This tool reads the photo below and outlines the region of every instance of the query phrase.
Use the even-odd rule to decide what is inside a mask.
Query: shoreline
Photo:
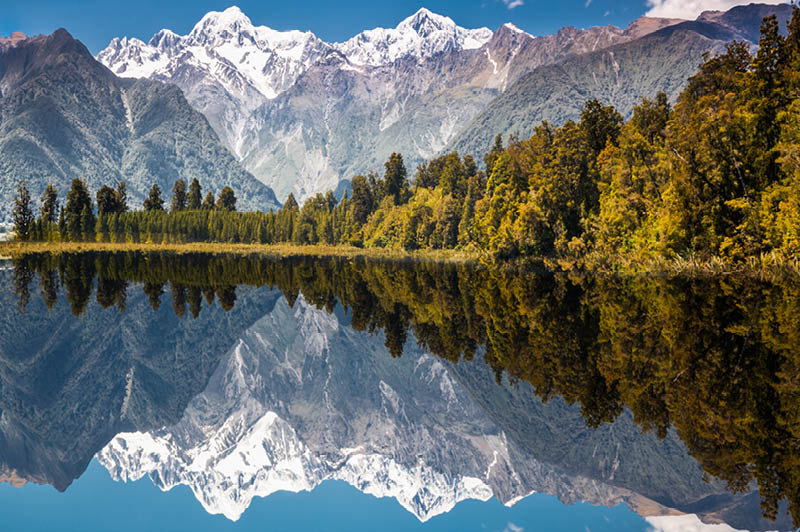
[[[252,244],[202,243],[168,244],[87,242],[14,242],[0,241],[0,259],[16,258],[27,254],[40,253],[122,252],[164,252],[180,254],[194,253],[273,257],[318,257],[361,258],[377,260],[417,261],[424,262],[477,263],[479,259],[478,253],[450,250],[423,250],[411,252],[400,250],[381,248],[360,248],[349,246],[274,244],[268,245]]]
[[[763,279],[788,278],[800,278],[800,257],[788,258],[770,254],[750,258],[740,263],[727,262],[717,257],[706,259],[691,257],[652,257],[636,260],[629,257],[611,257],[589,256],[575,260],[542,259],[537,261],[525,260],[513,260],[502,263],[481,260],[486,256],[476,251],[442,250],[419,250],[411,252],[399,249],[379,248],[359,248],[351,246],[330,246],[324,245],[212,243],[203,242],[176,244],[86,242],[26,242],[0,241],[0,260],[9,260],[33,253],[127,252],[193,254],[256,256],[278,258],[302,257],[313,258],[338,258],[392,261],[427,262],[476,265],[499,271],[522,271],[544,273],[564,273],[582,275],[610,275],[660,277],[697,277],[736,276],[757,277]]]

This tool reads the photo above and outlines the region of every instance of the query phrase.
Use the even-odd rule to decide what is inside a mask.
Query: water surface
[[[0,340],[0,478],[6,480],[0,504],[20,530],[47,529],[56,515],[80,530],[107,529],[109,517],[144,507],[170,529],[275,529],[296,528],[426,530],[613,530],[680,529],[692,520],[745,530],[789,529],[797,493],[798,407],[799,282],[729,278],[658,279],[498,273],[472,267],[337,259],[278,260],[219,256],[122,253],[30,256],[2,271]],[[147,530],[151,525],[133,520],[120,526]],[[34,518],[31,508],[53,509]]]

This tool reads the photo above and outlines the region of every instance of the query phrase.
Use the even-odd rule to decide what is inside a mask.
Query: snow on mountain
[[[380,66],[392,63],[400,58],[410,56],[421,58],[431,57],[443,52],[453,50],[468,50],[480,48],[492,37],[493,32],[487,28],[469,30],[458,26],[448,17],[435,14],[422,7],[418,12],[404,20],[394,29],[377,28],[365,31],[342,43],[333,45],[339,50],[353,63],[360,65]]]
[[[254,325],[222,361],[202,394],[191,402],[179,424],[149,433],[118,434],[96,457],[116,481],[135,480],[147,475],[163,490],[186,484],[207,511],[237,521],[256,497],[265,497],[277,491],[309,491],[327,479],[339,479],[374,497],[391,497],[422,521],[451,510],[458,502],[469,499],[487,500],[494,496],[509,506],[536,491],[554,494],[566,501],[588,500],[613,505],[624,502],[635,505],[644,498],[593,480],[570,477],[522,453],[474,403],[469,393],[452,378],[444,362],[423,352],[411,341],[400,360],[393,359],[385,352],[382,335],[370,335],[339,324],[343,316],[332,316],[307,304],[301,297],[292,308],[282,299],[269,314]],[[489,370],[484,377],[494,379]]]
[[[277,31],[265,26],[254,26],[250,19],[235,5],[222,12],[208,12],[186,36],[179,36],[169,30],[161,30],[146,44],[135,38],[116,38],[98,55],[98,59],[118,75],[124,77],[171,77],[187,63],[201,69],[209,76],[219,82],[233,94],[242,94],[248,84],[266,98],[273,98],[293,84],[298,75],[323,56],[330,48],[312,33],[294,30],[285,32]]]

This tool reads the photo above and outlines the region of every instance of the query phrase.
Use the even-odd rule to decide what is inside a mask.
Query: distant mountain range
[[[268,210],[292,193],[300,200],[329,189],[345,190],[353,175],[380,170],[391,152],[402,152],[411,173],[421,160],[452,150],[482,156],[497,133],[526,137],[541,119],[559,123],[578,117],[584,102],[593,96],[615,105],[627,116],[640,98],[665,90],[674,100],[706,52],[717,53],[734,39],[757,42],[761,18],[775,12],[782,22],[790,18],[791,5],[748,5],[721,12],[705,12],[695,21],[640,18],[624,29],[608,26],[585,29],[565,28],[552,35],[534,37],[508,23],[495,30],[461,28],[451,19],[422,9],[392,29],[370,29],[342,43],[326,43],[309,32],[282,32],[255,25],[236,7],[207,14],[186,37],[163,29],[147,43],[131,38],[115,39],[95,58],[64,30],[30,39],[19,33],[0,40],[0,218],[7,220],[18,180],[25,179],[36,198],[50,181],[64,194],[72,178],[85,177],[91,189],[125,179],[134,206],[140,203],[152,183],[158,183],[167,196],[176,178],[199,178],[207,190],[218,191],[227,184],[237,190],[240,208]]]
[[[140,204],[152,184],[158,183],[167,198],[175,180],[198,178],[207,189],[217,192],[226,185],[232,185],[238,193],[241,207],[267,209],[279,205],[270,189],[247,172],[222,144],[204,116],[189,105],[180,89],[175,86],[147,80],[121,79],[95,60],[86,48],[64,29],[50,35],[30,38],[17,34],[0,42],[0,203],[0,219],[8,218],[18,181],[24,178],[36,199],[48,183],[56,184],[63,198],[73,178],[84,178],[92,190],[122,180],[127,182],[131,204]]]
[[[451,149],[483,155],[496,133],[526,136],[543,118],[558,123],[577,117],[586,99],[596,97],[616,105],[626,115],[640,98],[664,89],[674,99],[700,64],[704,52],[719,52],[733,39],[757,42],[760,21],[766,14],[777,13],[782,22],[789,18],[791,5],[752,5],[721,12],[706,12],[695,21],[640,18],[624,29],[610,26],[579,29],[567,27],[552,35],[534,37],[508,23],[496,30],[459,28],[452,19],[422,9],[392,29],[370,29],[342,43],[326,43],[309,32],[282,32],[255,25],[236,7],[207,14],[186,37],[163,29],[147,43],[132,38],[114,39],[97,58],[119,76],[151,78],[180,86],[194,107],[205,114],[221,139],[252,174],[274,189],[281,201],[291,192],[301,199],[334,188],[359,173],[378,171],[391,152],[400,151],[411,169],[422,160]]]

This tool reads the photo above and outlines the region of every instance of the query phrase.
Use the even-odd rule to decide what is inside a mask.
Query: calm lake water
[[[7,530],[308,530],[667,531],[792,530],[800,509],[800,280],[764,281],[740,278],[658,279],[499,273],[471,267],[337,259],[274,259],[215,256],[119,253],[38,255],[0,264],[0,514]]]

